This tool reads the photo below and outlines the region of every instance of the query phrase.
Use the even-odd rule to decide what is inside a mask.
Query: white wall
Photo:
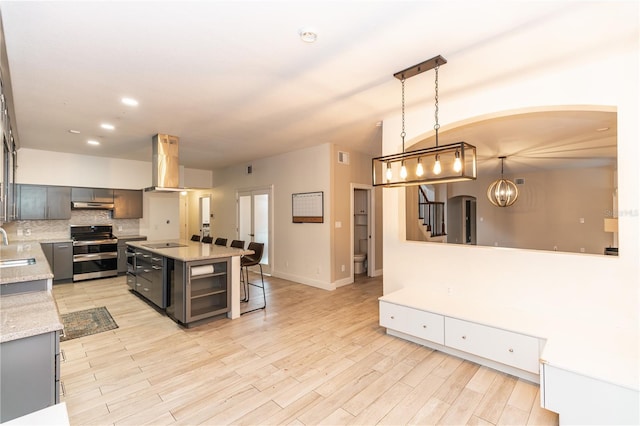
[[[21,148],[18,152],[18,166],[16,183],[130,189],[142,189],[152,185],[152,162],[148,162],[82,155]],[[178,239],[180,235],[180,204],[179,193],[167,193],[145,192],[143,199],[143,217],[139,223],[139,234],[147,236],[149,240],[160,239]],[[207,188],[211,186],[212,172],[207,170],[188,169],[180,166],[181,184],[186,187]]]
[[[57,185],[130,189],[139,189],[151,186],[151,162],[147,162],[81,155],[23,148],[19,148],[18,153],[18,167],[16,175],[16,183]]]
[[[330,162],[331,144],[317,146],[259,160],[252,162],[253,174],[247,174],[247,165],[232,167],[214,173],[214,184],[212,212],[215,216],[212,222],[212,236],[217,237],[236,238],[236,191],[268,187],[273,186],[273,251],[270,256],[273,275],[306,284],[326,289],[334,289],[331,279],[331,264],[330,225],[333,218],[329,217],[331,196],[330,191]],[[318,224],[311,223],[299,224],[292,223],[292,193],[324,191],[324,223]]]
[[[421,287],[430,292],[453,291],[473,299],[475,294],[492,294],[498,302],[527,304],[525,308],[563,310],[570,304],[576,308],[576,321],[582,316],[601,315],[603,323],[637,333],[640,238],[638,198],[640,194],[638,108],[639,45],[637,36],[595,52],[589,52],[579,57],[568,57],[556,63],[547,63],[544,67],[504,78],[492,75],[483,76],[485,84],[440,97],[441,109],[447,111],[446,121],[440,121],[443,128],[453,123],[482,115],[523,108],[565,105],[604,105],[618,107],[618,160],[620,257],[484,247],[472,247],[405,241],[405,208],[403,189],[384,189],[384,293],[409,286]],[[383,135],[383,154],[398,152],[398,136],[401,126],[399,114],[384,120]],[[408,138],[417,140],[431,131],[429,122],[414,120]],[[431,105],[423,105],[414,115],[428,117]],[[629,4],[629,19],[638,19],[637,5]],[[615,309],[601,310],[603,303]],[[457,60],[450,56],[448,67]],[[464,62],[456,65],[464,68]]]
[[[494,207],[489,201],[486,195],[487,187],[501,175],[482,175],[473,181],[448,184],[448,198],[466,194],[477,198],[477,245],[522,248],[541,250],[551,250],[580,253],[604,254],[604,248],[610,247],[613,242],[613,234],[604,231],[604,219],[613,210],[614,178],[615,171],[613,167],[589,167],[517,173],[507,177],[510,179],[521,178],[525,180],[524,184],[518,185],[519,195],[515,205],[505,208]],[[451,231],[453,224],[447,224],[447,228]]]
[[[18,167],[16,179],[16,183],[115,188],[124,189],[140,189],[152,186],[152,162],[140,161],[82,155],[24,148],[19,148],[18,153]],[[210,188],[212,179],[212,171],[208,170],[190,169],[180,166],[180,181],[183,187]]]

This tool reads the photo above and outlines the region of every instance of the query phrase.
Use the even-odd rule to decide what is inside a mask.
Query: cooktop
[[[186,245],[178,243],[170,242],[166,242],[168,243],[159,243],[147,244],[143,244],[143,246],[154,249],[171,248],[183,247],[187,247]]]

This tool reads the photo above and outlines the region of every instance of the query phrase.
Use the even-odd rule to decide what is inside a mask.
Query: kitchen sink
[[[13,267],[22,266],[26,266],[35,264],[36,262],[35,258],[24,258],[20,259],[1,259],[0,262],[0,268]]]
[[[143,246],[154,249],[170,248],[183,247],[187,247],[186,245],[178,243],[168,242],[166,243],[159,243],[147,244],[143,244]]]

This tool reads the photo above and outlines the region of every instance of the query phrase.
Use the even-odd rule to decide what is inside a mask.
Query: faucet
[[[0,232],[2,235],[2,244],[5,245],[9,245],[8,240],[7,234],[5,230],[1,227],[0,228]]]

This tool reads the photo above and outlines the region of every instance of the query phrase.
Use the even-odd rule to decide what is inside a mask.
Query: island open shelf
[[[187,326],[191,326],[216,316],[226,314],[229,319],[238,318],[240,314],[240,295],[239,291],[240,271],[240,256],[252,254],[251,250],[219,246],[199,242],[167,240],[168,241],[140,241],[126,242],[129,247],[138,251],[146,251],[162,258],[162,279],[158,279],[165,292],[166,305],[153,303],[177,323]],[[129,281],[137,281],[138,268],[132,264],[133,275]],[[132,292],[136,292],[135,286]]]

